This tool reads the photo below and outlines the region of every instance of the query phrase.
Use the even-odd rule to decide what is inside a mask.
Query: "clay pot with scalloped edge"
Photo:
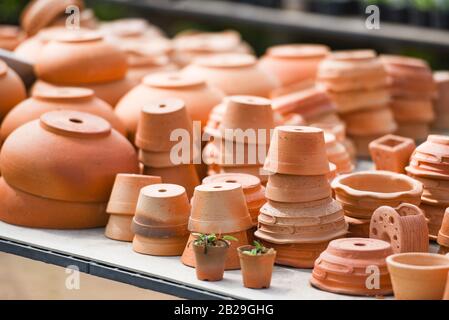
[[[8,67],[7,64],[0,60],[0,121],[4,118],[9,111],[16,105],[22,101],[26,99],[26,90],[24,85],[22,81],[15,71]]]

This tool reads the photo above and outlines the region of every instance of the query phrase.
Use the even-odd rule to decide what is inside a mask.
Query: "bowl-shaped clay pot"
[[[11,25],[0,25],[0,48],[7,50],[12,51],[25,39],[25,34],[19,27]]]
[[[340,239],[330,242],[328,247],[315,262],[311,280],[312,285],[322,290],[342,294],[369,296],[389,295],[393,292],[385,259],[392,254],[391,245],[383,240],[360,238],[348,238],[346,239]],[[379,283],[374,283],[370,278],[375,273]]]
[[[358,218],[370,219],[374,211],[379,207],[385,205],[396,207],[403,203],[408,203],[416,205],[420,204],[423,187],[421,183],[405,175],[386,171],[365,171],[339,176],[333,180],[331,185],[335,193],[337,201],[341,203],[345,211],[345,215]]]
[[[101,35],[97,33],[89,31],[59,35],[52,41],[43,48],[36,62],[35,69],[38,76],[42,80],[57,84],[74,85],[101,83],[120,80],[124,78],[128,68],[126,55],[116,47],[104,41]]]
[[[242,271],[243,283],[245,287],[250,288],[256,289],[269,288],[271,283],[271,279],[276,255],[276,251],[274,250],[268,252],[263,254],[253,255],[245,254],[244,251],[249,251],[256,247],[252,246],[243,246],[238,248],[238,252]]]
[[[136,152],[131,144],[123,136],[113,129],[107,121],[97,116],[75,111],[52,111],[42,115],[39,120],[32,121],[18,128],[4,142],[0,156],[0,164],[2,175],[8,183],[15,188],[34,195],[51,199],[78,202],[107,202],[117,173],[135,173],[139,171]]]
[[[21,78],[0,59],[0,120],[16,105],[22,101],[26,99],[26,90]]]
[[[445,213],[440,230],[439,231],[437,241],[440,246],[449,247],[449,209],[446,209]]]
[[[441,300],[443,297],[449,269],[449,257],[437,254],[425,253],[402,253],[393,255],[387,258],[388,267],[391,277],[395,298],[401,300]]]
[[[85,88],[62,87],[60,88],[43,88],[34,90],[31,97],[21,102],[12,109],[5,118],[1,126],[0,132],[1,136],[1,140],[5,140],[15,129],[26,123],[39,118],[43,114],[47,112],[59,110],[72,110],[84,112],[96,115],[102,117],[110,123],[112,127],[122,134],[126,135],[125,127],[114,113],[112,107],[101,99],[96,98],[93,91]]]
[[[219,54],[211,56],[200,57],[182,71],[186,76],[197,77],[201,77],[206,80],[209,84],[221,90],[227,95],[250,95],[264,97],[269,97],[271,93],[279,84],[276,78],[271,74],[261,69],[258,65],[257,59],[254,56],[246,54]]]
[[[207,249],[203,246],[192,244],[196,262],[196,274],[198,279],[204,281],[219,281],[223,279],[224,272],[226,259],[229,249],[225,244],[219,242],[219,245],[212,247],[207,247]]]

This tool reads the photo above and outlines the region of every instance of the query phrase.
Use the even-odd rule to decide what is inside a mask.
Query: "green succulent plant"
[[[197,238],[193,241],[194,245],[199,246],[204,246],[204,253],[207,254],[207,251],[209,247],[215,247],[219,245],[219,243],[223,244],[228,247],[229,247],[230,243],[230,241],[238,241],[238,239],[232,236],[226,235],[223,236],[214,234],[193,233],[192,235]]]
[[[243,253],[249,255],[253,256],[265,254],[270,252],[275,251],[271,248],[267,248],[257,241],[254,241],[253,244],[254,248],[253,248],[249,250],[244,250]]]

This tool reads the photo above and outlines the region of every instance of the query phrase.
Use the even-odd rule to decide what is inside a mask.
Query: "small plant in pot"
[[[257,241],[255,241],[253,246],[248,245],[239,247],[238,252],[240,260],[244,286],[248,288],[253,288],[257,289],[270,287],[271,279],[276,255],[276,251],[272,248],[267,248]]]
[[[230,245],[230,241],[239,241],[235,237],[224,235],[224,236],[212,234],[192,233],[196,238],[192,243],[196,261],[196,275],[199,280],[208,281],[222,281],[225,268],[225,263],[228,251]]]

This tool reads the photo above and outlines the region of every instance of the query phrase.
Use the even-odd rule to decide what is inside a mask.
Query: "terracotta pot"
[[[353,112],[343,115],[342,118],[346,124],[346,130],[349,135],[354,136],[363,136],[382,135],[395,132],[397,128],[392,111],[387,107],[381,107],[379,108],[371,109]]]
[[[423,184],[423,194],[421,198],[422,202],[425,203],[438,206],[449,206],[448,191],[449,193],[449,181],[445,180],[437,180],[433,179],[425,178],[411,174],[408,175]]]
[[[238,130],[234,131],[232,130],[226,132],[225,139],[220,139],[220,143],[216,163],[223,167],[231,167],[238,166],[236,167],[255,166],[262,167],[266,159],[266,155],[269,150],[269,145],[261,142],[270,141],[269,139],[261,136],[261,131],[257,133],[253,131],[248,135],[242,135]],[[234,139],[244,141],[258,142],[256,143],[244,143],[233,141],[231,140]],[[249,136],[249,139],[245,138]]]
[[[212,247],[208,247],[206,252],[204,246],[199,246],[192,244],[195,255],[196,263],[196,274],[198,279],[204,281],[218,281],[222,280],[224,274],[226,257],[228,253],[229,248],[223,244],[216,246]]]
[[[35,69],[38,77],[42,80],[59,84],[74,85],[100,83],[122,80],[125,76],[127,71],[127,62],[126,55],[116,47],[104,41],[100,34],[92,32],[80,32],[57,36],[55,40],[47,44],[42,50],[36,62]]]
[[[140,189],[148,185],[161,183],[161,179],[160,177],[131,174],[117,174],[108,204],[107,209],[107,213],[110,214],[108,222],[105,231],[105,235],[109,238],[117,240],[132,242],[134,235],[131,229],[132,220],[136,210],[136,207]]]
[[[248,251],[254,248],[254,246],[243,246],[238,248],[238,252],[242,271],[243,283],[245,287],[250,288],[256,289],[269,288],[271,283],[271,279],[276,255],[276,251],[271,251],[263,254],[257,255],[252,256],[244,253],[244,251]]]
[[[193,121],[201,121],[204,126],[207,121],[208,115],[214,106],[218,105],[223,98],[223,94],[218,90],[207,85],[202,79],[172,72],[170,73],[160,73],[148,76],[143,79],[141,84],[133,89],[124,96],[117,105],[116,112],[119,117],[125,124],[129,132],[135,133],[141,110],[144,105],[157,99],[170,98],[175,97],[184,101],[186,106],[187,111]]]
[[[405,175],[384,171],[364,171],[340,176],[334,179],[331,185],[335,193],[337,199],[342,205],[346,215],[356,218],[370,219],[374,211],[379,207],[385,205],[396,207],[403,203],[408,203],[416,205],[420,204],[423,187],[421,183]]]
[[[99,27],[102,32],[109,36],[117,38],[117,41],[121,40],[121,42],[142,42],[157,39],[164,36],[163,31],[158,27],[154,25],[149,23],[146,19],[142,18],[120,18],[112,21],[102,22]]]
[[[423,142],[427,138],[430,133],[430,128],[428,123],[407,123],[396,121],[398,126],[397,130],[396,130],[395,134],[401,136],[408,137],[418,142]]]
[[[449,164],[449,137],[442,135],[431,135],[427,137],[427,141],[423,143],[416,148],[416,152],[421,154],[420,160],[425,160],[426,162],[439,164],[444,163]]]
[[[136,154],[134,148],[123,136],[113,129],[107,121],[97,116],[80,112],[68,111],[54,111],[43,114],[40,119],[32,121],[15,130],[4,142],[0,156],[0,163],[2,175],[8,183],[15,188],[34,195],[56,200],[60,200],[76,202],[107,202],[117,173],[137,173],[139,168]]]
[[[392,254],[391,245],[388,243],[377,239],[355,238],[348,238],[346,239],[340,239],[330,242],[328,248],[320,256],[315,263],[311,279],[311,284],[321,290],[342,294],[366,296],[378,296],[389,295],[393,292],[389,274],[385,259]],[[371,282],[369,277],[375,272],[379,272],[379,287],[370,287]]]
[[[327,158],[323,130],[316,128],[296,126],[281,126],[275,128],[271,142],[270,148],[265,162],[264,169],[271,172],[277,173],[299,175],[324,175],[329,173],[329,163]]]
[[[333,134],[329,133],[325,133],[326,152],[328,157],[328,161],[336,165],[337,174],[349,173],[354,170],[354,166],[352,162],[351,158],[347,150],[342,143],[338,142]]]
[[[150,255],[173,256],[180,256],[183,251],[189,235],[187,228],[187,224],[190,211],[190,205],[185,190],[182,186],[171,184],[154,184],[141,188],[132,225],[132,229],[135,234],[140,236],[133,239],[133,249],[137,252]],[[152,245],[153,240],[155,241]]]
[[[75,202],[55,200],[37,196],[15,189],[6,183],[2,176],[0,179],[0,196],[2,200],[0,203],[0,220],[11,224],[35,228],[56,229],[81,229],[102,227],[106,225],[108,217],[106,213],[106,202]]]
[[[434,120],[435,116],[433,109],[433,105],[431,100],[420,100],[398,99],[396,98],[391,101],[390,106],[396,120],[401,123],[429,123]]]
[[[97,29],[99,26],[99,22],[95,15],[94,10],[89,8],[83,8],[80,12],[79,19],[79,23],[80,27],[90,29]],[[50,26],[60,26],[65,27],[66,25],[67,17],[68,16],[64,15],[58,18],[51,23]]]
[[[260,180],[262,185],[265,186],[268,180],[269,174],[268,176],[266,172],[261,165],[257,165],[249,166],[251,165],[248,165],[244,166],[219,166],[219,172],[215,172],[218,173],[240,173],[252,175],[258,177]]]
[[[402,253],[393,255],[387,258],[388,267],[391,277],[395,298],[401,300],[441,300],[443,297],[449,269],[449,257],[436,254],[426,253]]]
[[[8,112],[17,104],[26,99],[26,90],[21,78],[0,59],[0,121],[5,117]]]
[[[377,170],[384,170],[399,173],[405,173],[405,168],[409,162],[411,156],[416,147],[415,143],[412,139],[389,134],[373,141],[369,144],[369,148],[371,156],[375,164]]]
[[[279,45],[270,47],[260,61],[260,66],[268,72],[275,75],[278,79],[283,87],[291,85],[309,79],[315,79],[317,72],[319,63],[329,54],[329,49],[326,45],[304,44],[287,44],[285,45]]]
[[[439,231],[437,241],[440,246],[449,247],[449,210],[447,209],[446,208],[445,212],[441,227]]]
[[[433,127],[437,129],[449,129],[449,119],[448,115],[449,109],[449,72],[445,71],[438,71],[434,73],[434,81],[436,82],[438,90],[438,97],[435,99],[434,104],[435,119],[433,123]]]
[[[429,232],[426,218],[423,211],[416,206],[406,203],[404,203],[396,208],[385,206],[380,207],[375,210],[371,219],[370,230],[370,238],[380,239],[390,243],[394,253],[409,252],[429,252]]]
[[[279,202],[290,203],[307,202],[325,199],[331,197],[331,189],[326,175],[308,176],[301,176],[281,174],[270,174],[266,190],[266,197],[271,200]]]
[[[428,220],[429,236],[430,239],[436,241],[438,236],[439,231],[442,225],[442,223],[446,207],[436,206],[427,204],[423,202],[419,207],[423,210]]]
[[[347,237],[356,238],[369,238],[370,228],[370,219],[360,219],[347,216],[345,216],[345,220],[348,225],[348,233]]]
[[[228,183],[237,183],[241,184],[245,198],[248,210],[252,220],[253,225],[257,225],[257,218],[259,214],[260,208],[266,203],[265,192],[265,188],[261,184],[261,182],[259,178],[255,176],[247,174],[231,173],[224,173],[206,177],[202,182],[203,184]]]
[[[271,74],[261,69],[257,62],[257,60],[254,56],[247,54],[242,54],[233,53],[229,54],[220,54],[198,58],[183,70],[183,74],[189,77],[201,77],[206,80],[209,84],[221,90],[227,95],[250,95],[264,97],[268,98],[272,90],[279,86],[277,79]]]
[[[374,109],[387,105],[390,101],[390,94],[389,90],[385,87],[380,87],[382,88],[368,90],[358,91],[353,91],[340,93],[328,92],[329,98],[334,102],[337,107],[337,111],[342,114],[349,113],[357,111],[364,109]]]
[[[448,274],[448,278],[446,286],[445,293],[443,299],[444,300],[449,300],[449,272]]]
[[[25,39],[25,34],[19,27],[12,25],[0,25],[0,48],[7,50],[12,51]]]
[[[17,128],[26,123],[39,118],[43,114],[47,112],[59,110],[72,110],[90,113],[101,117],[108,121],[112,127],[122,134],[126,135],[125,127],[114,113],[112,107],[108,104],[95,96],[92,90],[84,88],[64,87],[58,88],[42,88],[34,90],[31,97],[21,102],[12,109],[5,118],[0,129],[1,139],[4,140]]]

